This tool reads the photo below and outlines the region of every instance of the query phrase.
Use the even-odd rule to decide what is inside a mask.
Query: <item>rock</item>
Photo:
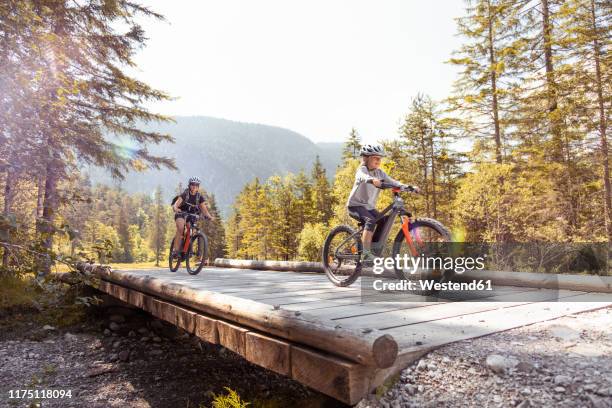
[[[156,350],[152,350],[148,353],[153,356],[158,356],[163,354],[164,353],[163,350],[157,349]]]
[[[146,342],[150,340],[149,337],[143,337],[139,340],[142,342]]]
[[[442,362],[446,364],[450,363],[451,361],[451,359],[449,357],[445,356],[442,358]]]
[[[124,316],[122,316],[124,315],[114,314],[109,317],[109,320],[112,322],[120,323],[124,323],[126,320]]]
[[[609,408],[612,404],[608,404],[604,399],[600,398],[597,397],[591,394],[590,393],[587,397],[590,403],[592,408]]]
[[[138,329],[138,333],[145,335],[149,332],[147,328],[143,327],[141,327]]]
[[[417,387],[417,391],[420,393],[422,393],[424,390],[424,386],[422,385],[418,385]]]
[[[105,336],[109,336],[111,335],[111,331],[109,329],[105,329],[103,333]]]
[[[136,332],[132,330],[130,332],[129,330],[128,337],[134,337],[136,336]]]
[[[50,325],[44,325],[42,329],[46,331],[51,331],[56,330],[55,327],[54,327]]]
[[[605,388],[605,387],[596,391],[596,394],[606,397],[612,397],[612,387]]]
[[[408,394],[409,395],[415,395],[417,392],[417,388],[415,385],[411,384],[407,384],[404,389]]]
[[[114,331],[118,331],[120,328],[119,324],[113,321],[111,321],[109,325],[110,330]]]
[[[558,393],[564,393],[566,389],[564,388],[566,387],[558,386],[554,388],[554,391]]]
[[[527,408],[531,407],[531,404],[529,400],[527,399],[525,400],[524,400],[517,405],[516,408]]]
[[[122,350],[118,355],[119,360],[123,361],[124,362],[128,361],[129,359],[130,354],[129,350]]]
[[[111,355],[110,353],[108,360],[109,358],[109,361],[113,362],[117,360],[118,359],[118,355],[116,353],[112,353]]]
[[[564,387],[570,385],[572,381],[570,377],[565,375],[558,375],[554,377],[553,381],[555,385],[558,385]]]
[[[492,354],[487,357],[485,363],[490,370],[498,374],[504,374],[508,370],[515,367],[517,363],[515,360],[496,354]]]
[[[71,333],[67,332],[66,334],[65,332],[64,339],[67,341],[76,341],[78,339],[77,336]]]
[[[122,344],[121,341],[117,341],[113,343],[112,346],[113,349],[119,348],[121,345]]]
[[[110,373],[116,371],[117,369],[116,367],[110,364],[106,364],[98,366],[97,366],[90,369],[86,374],[87,377],[93,377],[108,373]]]
[[[430,371],[436,371],[437,369],[437,365],[433,363],[429,363],[427,366],[427,369]]]
[[[162,341],[162,339],[160,337],[156,336],[154,338],[153,336],[153,341],[155,342],[159,342],[158,343]]]
[[[420,360],[416,367],[418,371],[425,371],[428,367],[428,365],[426,361],[424,360]]]
[[[518,371],[527,373],[532,371],[535,367],[534,366],[531,362],[525,361],[520,361],[515,367]]]

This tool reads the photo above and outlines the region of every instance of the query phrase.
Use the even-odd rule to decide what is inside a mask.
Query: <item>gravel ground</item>
[[[224,348],[203,343],[183,331],[141,312],[108,307],[103,314],[91,315],[84,324],[60,330],[29,321],[27,313],[0,320],[0,407],[157,407],[209,407],[215,394],[225,394],[224,386],[232,388],[253,407],[342,407],[340,403],[306,388],[295,382],[249,363]],[[586,407],[603,408],[612,407],[612,307],[540,323],[476,339],[455,343],[432,352],[403,371],[394,385],[377,397],[373,395],[357,404],[357,408],[376,407]],[[8,399],[9,389],[56,389],[71,390],[72,398],[45,400],[37,406],[33,400]]]
[[[375,407],[521,407],[584,407],[603,408],[612,407],[612,307],[595,311],[578,314],[515,329],[480,338],[458,342],[432,352],[402,372],[397,382],[378,401],[374,398],[363,400],[358,404],[358,408]]]
[[[156,407],[189,408],[210,407],[215,394],[227,394],[225,386],[237,391],[243,400],[251,402],[250,407],[330,407],[343,406],[334,400],[310,390],[296,382],[251,364],[224,348],[204,343],[177,328],[143,313],[116,309],[103,315],[90,317],[85,324],[61,330],[48,326],[44,327],[28,320],[28,315],[12,316],[9,323],[0,319],[0,407],[85,407],[89,408],[128,407],[143,408]],[[44,400],[38,405],[34,400],[9,399],[9,391],[17,389],[42,390],[46,389],[71,390],[72,398]]]

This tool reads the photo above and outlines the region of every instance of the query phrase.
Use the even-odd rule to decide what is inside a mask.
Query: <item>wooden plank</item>
[[[573,296],[580,295],[581,292],[540,290],[515,293],[507,293],[489,298],[489,302],[477,301],[434,303],[429,307],[420,307],[416,309],[405,309],[378,314],[336,319],[335,321],[344,327],[363,328],[374,328],[383,330],[415,324],[422,322],[432,321],[457,316],[504,308],[506,303],[512,301],[512,305],[523,304],[544,301],[551,301],[561,298],[571,300]],[[413,306],[427,305],[427,303],[418,302]]]
[[[369,390],[369,378],[374,371],[358,364],[297,346],[291,346],[291,377],[295,380],[350,405],[356,404]]]
[[[457,341],[481,336],[510,329],[575,313],[610,306],[609,297],[599,298],[597,302],[588,301],[594,299],[593,294],[586,294],[570,298],[574,301],[558,302],[542,302],[513,305],[500,309],[471,314],[395,328],[383,331],[393,335],[400,345],[400,354],[424,348],[431,348]],[[421,344],[416,344],[417,340]]]
[[[258,333],[250,332],[246,332],[245,357],[248,361],[286,376],[291,375],[290,364],[290,343],[269,337]]]
[[[249,330],[239,326],[222,321],[217,321],[217,327],[219,339],[219,344],[220,344],[232,351],[243,356],[246,354],[246,334]]]
[[[195,317],[195,335],[201,339],[207,342],[214,344],[219,344],[219,339],[217,327],[217,320],[203,315],[197,314]]]
[[[111,288],[111,283],[108,282],[100,279],[98,289],[103,292],[110,294]]]
[[[128,299],[130,304],[139,308],[144,309],[145,295],[142,293],[138,291],[134,290],[130,290],[129,293]]]
[[[108,293],[113,296],[124,302],[128,303],[129,301],[129,291],[127,288],[114,284],[110,284],[110,290]]]
[[[175,305],[176,321],[176,325],[191,334],[195,333],[196,323],[196,313],[186,309],[176,306]]]

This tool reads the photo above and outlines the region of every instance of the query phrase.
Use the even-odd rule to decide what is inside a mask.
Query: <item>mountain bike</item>
[[[176,237],[172,239],[170,246],[169,259],[169,267],[171,272],[176,272],[179,268],[182,261],[185,260],[186,264],[186,268],[189,274],[194,275],[198,274],[205,264],[208,256],[208,237],[198,228],[197,220],[201,217],[197,214],[182,212],[178,213],[185,215],[185,223],[179,253],[173,255],[175,241]]]
[[[451,233],[444,225],[435,219],[427,218],[419,218],[412,221],[412,214],[406,210],[404,201],[399,194],[403,192],[416,192],[409,186],[399,188],[383,182],[380,189],[392,189],[393,195],[393,202],[383,210],[373,222],[377,222],[377,227],[382,229],[374,235],[379,237],[372,245],[372,251],[376,257],[382,257],[387,244],[387,240],[396,219],[400,220],[400,227],[393,242],[391,255],[395,260],[398,255],[403,259],[405,254],[408,257],[426,257],[441,256],[445,249],[446,243],[451,242]],[[361,259],[363,247],[361,238],[365,225],[363,221],[358,219],[360,227],[356,230],[349,225],[341,225],[334,228],[328,235],[325,241],[322,253],[322,261],[326,275],[335,286],[350,286],[361,274],[364,263]],[[453,271],[431,268],[410,269],[394,261],[394,273],[397,278],[413,280],[428,279],[440,282],[449,279]],[[414,290],[422,295],[432,291],[422,291]],[[385,216],[387,221],[379,223]]]

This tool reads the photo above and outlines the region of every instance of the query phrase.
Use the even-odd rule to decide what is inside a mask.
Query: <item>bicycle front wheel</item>
[[[359,276],[361,272],[361,267],[362,241],[357,232],[350,227],[345,225],[341,225],[333,229],[326,238],[323,249],[322,260],[325,272],[328,278],[334,285],[343,287],[351,285]]]
[[[189,274],[194,275],[198,274],[201,270],[205,264],[208,254],[208,242],[206,237],[202,234],[196,234],[192,239],[189,246],[188,253],[186,259],[186,267]]]
[[[423,283],[431,283],[447,281],[452,276],[452,272],[443,268],[442,261],[448,253],[448,244],[451,240],[451,233],[445,226],[436,220],[427,218],[421,218],[412,223],[410,227],[410,237],[416,253],[416,257],[406,241],[403,230],[398,231],[393,247],[393,259],[414,260],[415,262],[394,263],[395,274],[399,279],[416,281],[418,289],[412,292],[418,295],[429,295],[437,292],[436,290],[427,288]]]

